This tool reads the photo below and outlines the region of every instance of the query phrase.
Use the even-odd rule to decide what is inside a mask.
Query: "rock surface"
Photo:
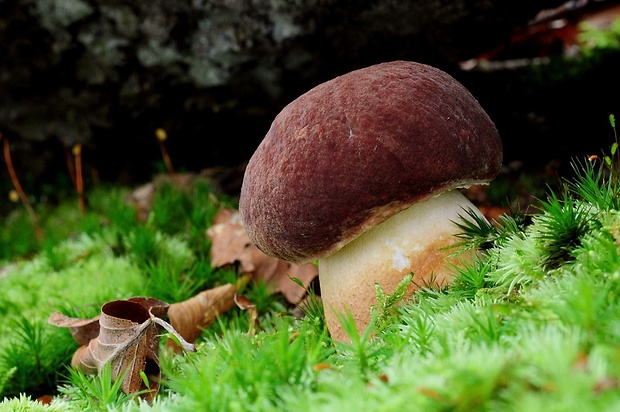
[[[272,118],[283,106],[310,87],[346,71],[383,61],[402,59],[422,61],[445,68],[488,49],[509,36],[512,28],[525,22],[542,8],[556,6],[563,1],[522,2],[515,0],[448,0],[376,1],[316,0],[301,2],[286,0],[154,0],[146,2],[128,2],[117,0],[0,0],[2,37],[0,47],[4,62],[0,67],[0,132],[12,139],[15,156],[30,156],[34,150],[40,162],[29,162],[28,170],[35,174],[56,161],[64,165],[59,140],[70,146],[78,142],[85,143],[85,158],[102,173],[117,172],[126,167],[153,169],[146,160],[156,158],[159,153],[152,134],[157,126],[168,130],[172,155],[191,168],[248,158],[264,135]]]

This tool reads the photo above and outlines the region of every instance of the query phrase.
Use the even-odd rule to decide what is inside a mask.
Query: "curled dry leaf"
[[[262,252],[251,242],[243,225],[238,211],[223,208],[216,216],[212,226],[206,231],[212,243],[211,254],[211,264],[215,267],[238,264],[241,273],[252,275],[255,279],[264,281],[276,292],[282,293],[289,302],[296,304],[300,302],[304,296],[305,290],[313,279],[318,275],[318,269],[314,264],[298,265],[268,256]],[[300,280],[304,287],[291,280],[292,277]]]
[[[127,395],[140,392],[142,397],[150,402],[159,390],[161,375],[159,364],[159,338],[162,327],[177,339],[168,341],[177,350],[195,351],[193,343],[207,326],[213,323],[217,317],[235,305],[236,285],[227,284],[200,293],[187,301],[171,304],[152,298],[137,297],[126,300],[119,300],[108,302],[102,306],[100,315],[92,319],[71,318],[60,313],[53,313],[47,321],[52,325],[69,328],[74,338],[81,346],[75,353],[72,360],[72,367],[93,374],[101,370],[104,365],[111,363],[113,380],[123,376],[121,388]],[[168,315],[171,325],[163,320]],[[246,282],[247,278],[240,278],[239,283]]]
[[[111,363],[113,380],[123,376],[121,390],[127,394],[140,392],[142,397],[150,402],[159,390],[161,375],[159,364],[159,335],[163,326],[169,333],[177,334],[171,326],[160,318],[167,314],[169,304],[155,299],[133,298],[129,300],[110,301],[102,306],[100,316],[92,320],[70,318],[56,313],[50,316],[49,321],[52,325],[70,328],[77,342],[83,344],[75,353],[72,360],[72,366],[87,373],[96,373],[106,364]],[[86,344],[84,344],[87,337],[94,335],[94,323],[98,323],[99,333]],[[193,345],[186,344],[184,348],[193,351]],[[146,383],[143,378],[143,373],[149,379]],[[184,340],[178,336],[181,342]]]

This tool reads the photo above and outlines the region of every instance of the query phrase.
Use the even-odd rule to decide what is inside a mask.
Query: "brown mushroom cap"
[[[247,166],[240,197],[240,212],[251,240],[265,253],[294,263],[306,263],[332,254],[366,230],[418,202],[452,189],[490,181],[499,171],[502,160],[502,145],[496,128],[474,97],[451,76],[433,67],[411,62],[397,61],[372,66],[354,71],[317,86],[292,102],[279,113]]]

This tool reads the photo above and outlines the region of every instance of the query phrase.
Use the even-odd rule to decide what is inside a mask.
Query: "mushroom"
[[[379,284],[389,294],[408,273],[414,272],[414,281],[408,292],[432,279],[440,286],[448,282],[453,272],[445,248],[455,242],[458,229],[453,222],[468,209],[479,212],[457,189],[487,183],[498,174],[502,160],[502,144],[494,124],[473,96],[456,80],[441,70],[415,62],[395,61],[356,70],[319,85],[296,99],[278,114],[266,136],[253,155],[245,171],[239,205],[243,222],[252,241],[266,254],[300,264],[318,260],[320,285],[329,332],[335,340],[347,340],[336,314],[350,311],[360,331],[370,322],[370,307],[376,303],[375,284]]]

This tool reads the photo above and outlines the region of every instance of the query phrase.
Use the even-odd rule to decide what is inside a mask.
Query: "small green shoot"
[[[306,290],[306,299],[298,306],[300,310],[309,323],[313,326],[318,333],[322,333],[327,330],[326,321],[323,303],[321,302],[320,298],[316,293],[313,288],[306,288],[301,280],[297,278],[291,277],[290,279],[298,285]]]
[[[374,332],[374,322],[372,322],[360,333],[357,329],[354,318],[349,310],[345,314],[339,313],[336,316],[349,340],[348,342],[335,342],[344,362],[351,364],[358,375],[368,380],[370,376],[377,371],[377,365],[380,359],[384,357],[385,353],[385,349],[380,345],[378,339],[372,339]]]
[[[150,390],[150,382],[148,377],[144,371],[142,370],[141,369],[139,373],[145,388],[148,388],[145,390]]]
[[[57,369],[70,358],[72,352],[75,348],[75,344],[71,344],[70,337],[65,337],[38,320],[30,320],[23,316],[12,319],[10,333],[4,331],[2,337],[6,336],[6,344],[0,349],[0,373],[10,377],[3,385],[5,394],[16,395],[23,392],[42,393],[53,390],[57,383]]]
[[[413,273],[409,273],[399,283],[391,294],[387,294],[377,282],[375,285],[375,289],[377,304],[371,308],[371,318],[373,319],[375,330],[379,333],[385,331],[388,327],[391,321],[396,315],[397,307],[403,300],[408,287],[411,285],[414,276]]]
[[[214,270],[206,261],[201,260],[193,264],[190,268],[178,267],[167,258],[160,258],[157,262],[146,262],[145,271],[148,277],[148,282],[146,287],[149,295],[155,296],[159,299],[171,303],[180,302],[189,299],[201,291],[208,288],[206,286],[213,282]]]
[[[123,243],[126,245],[127,251],[132,260],[138,264],[138,265],[147,266],[151,264],[156,264],[160,256],[161,249],[157,234],[149,228],[145,226],[138,226],[124,238],[123,236]]]
[[[460,221],[454,223],[462,232],[456,235],[456,237],[462,239],[451,247],[458,248],[463,252],[480,249],[485,250],[491,247],[497,234],[497,229],[482,216],[471,209],[464,210],[467,216],[459,215]]]
[[[109,410],[122,405],[146,392],[147,391],[143,391],[128,395],[122,392],[121,388],[124,378],[124,374],[117,378],[116,380],[112,379],[112,372],[111,363],[106,363],[96,376],[86,375],[82,372],[72,368],[68,368],[69,372],[68,381],[71,385],[66,385],[59,388],[60,392],[69,398],[69,404],[74,405],[75,408],[82,408],[82,410],[103,411]]]
[[[569,191],[577,198],[602,210],[612,210],[616,209],[620,206],[618,194],[618,181],[610,176],[609,169],[604,164],[598,164],[594,161],[580,162],[582,161],[575,161],[572,166],[575,174],[575,179],[566,182]]]
[[[462,253],[474,250],[480,250],[485,251],[501,243],[514,234],[522,231],[525,225],[523,216],[517,212],[513,212],[513,216],[504,215],[500,217],[500,221],[491,223],[484,217],[471,209],[465,210],[465,216],[459,214],[459,221],[452,222],[461,230],[454,236],[461,240],[447,248],[458,250],[450,255],[455,256]]]
[[[538,239],[542,249],[543,265],[546,269],[553,269],[557,268],[573,259],[572,253],[581,243],[581,238],[589,231],[592,219],[583,203],[577,202],[571,199],[566,192],[561,201],[553,192],[547,201],[541,201],[541,206],[544,212],[538,217],[539,223]]]
[[[453,290],[462,293],[463,298],[468,299],[472,299],[475,297],[479,290],[492,286],[486,276],[493,270],[494,266],[490,259],[477,258],[470,264],[463,264],[455,266],[455,276],[453,282]]]
[[[604,155],[604,161],[607,166],[613,171],[617,178],[617,173],[618,173],[617,169],[620,164],[620,158],[616,160],[616,164],[614,167],[614,162],[613,157],[616,155],[618,147],[618,139],[615,124],[615,116],[611,113],[609,117],[610,124],[613,130],[614,134],[614,138],[615,140],[612,144],[610,148],[610,155]]]
[[[7,387],[7,383],[11,380],[13,376],[17,371],[17,367],[15,366],[3,372],[0,375],[0,394],[5,392],[5,388]]]
[[[187,214],[191,207],[191,201],[187,192],[176,187],[169,183],[161,185],[155,196],[152,209],[149,218],[149,222],[155,229],[168,234],[172,234],[180,232],[184,230],[187,223]]]

